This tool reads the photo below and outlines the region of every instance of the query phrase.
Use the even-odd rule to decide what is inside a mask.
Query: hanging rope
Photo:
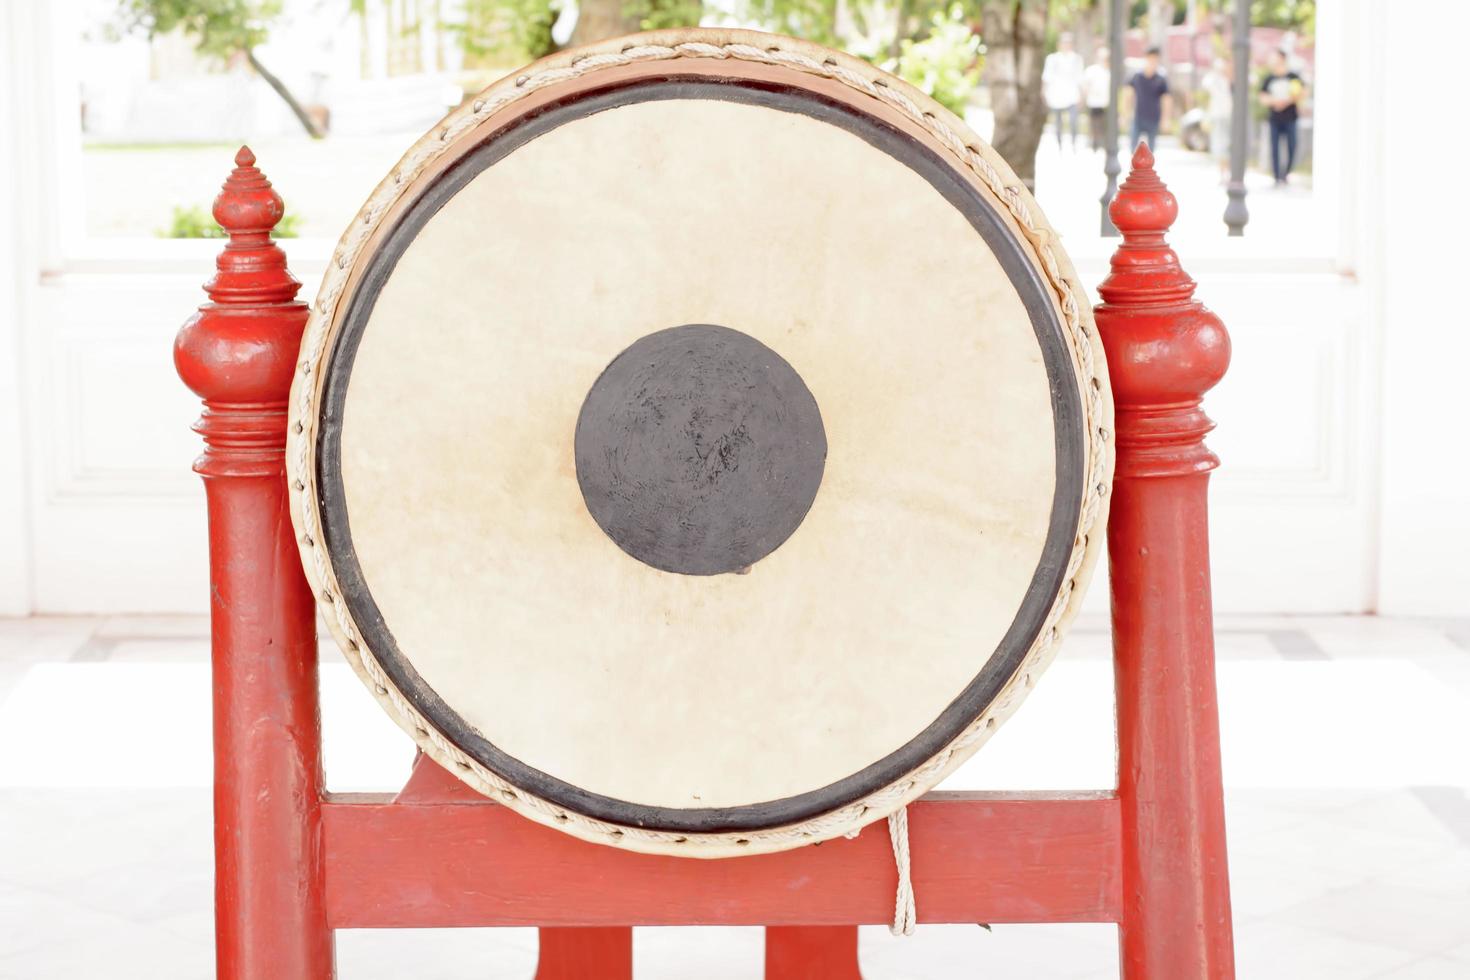
[[[889,931],[896,936],[911,936],[915,929],[917,917],[915,896],[912,883],[907,811],[906,806],[888,816],[887,820],[898,876],[894,920]]]

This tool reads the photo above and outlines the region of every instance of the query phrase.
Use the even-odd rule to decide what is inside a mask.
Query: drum
[[[734,30],[689,30],[648,34],[554,56],[489,87],[417,142],[371,196],[336,248],[306,330],[291,406],[287,477],[305,568],[344,653],[383,706],[429,756],[497,803],[587,840],[648,852],[712,858],[777,850],[853,833],[920,796],[970,755],[1015,707],[1054,653],[1099,549],[1110,471],[1106,370],[1084,294],[1035,203],[1004,164],[951,114],[907,85],[857,60],[795,40]]]

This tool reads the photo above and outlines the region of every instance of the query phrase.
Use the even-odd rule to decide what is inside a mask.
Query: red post
[[[1153,171],[1153,155],[1141,145],[1133,157],[1131,173],[1109,208],[1122,237],[1095,318],[1105,347],[1116,405],[1117,464],[1108,531],[1116,676],[1122,818],[1123,890],[1121,953],[1124,980],[1228,980],[1234,973],[1215,683],[1206,504],[1208,473],[1219,464],[1202,440],[1214,425],[1199,407],[1204,393],[1221,379],[1229,360],[1229,339],[1219,318],[1193,299],[1194,287],[1164,237],[1177,215],[1177,202]]]
[[[179,331],[174,350],[178,374],[206,403],[196,427],[206,444],[194,468],[205,480],[210,528],[214,722],[217,976],[223,980],[324,980],[334,974],[333,945],[324,905],[321,828],[322,786],[314,602],[301,568],[287,507],[284,461],[287,399],[307,307],[294,298],[301,285],[287,271],[284,253],[271,241],[271,230],[284,214],[281,200],[244,147],[212,210],[230,238],[205,289],[211,299]]]
[[[858,952],[858,926],[800,926],[796,927],[767,927],[765,931],[765,980],[861,980]]]
[[[543,927],[538,930],[539,940],[538,965],[534,980],[588,980],[595,977],[599,980],[633,980],[632,928],[626,927]]]

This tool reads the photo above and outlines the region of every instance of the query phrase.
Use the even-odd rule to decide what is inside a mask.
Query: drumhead
[[[710,857],[773,850],[849,833],[918,797],[974,751],[1024,694],[1053,653],[1097,553],[1110,470],[1110,399],[1088,307],[1052,234],[1016,178],[956,119],[912,89],[858,61],[794,40],[744,32],[698,30],[654,33],[549,58],[489,88],[412,147],[344,235],[309,320],[292,400],[288,476],[305,566],[345,654],[389,711],[428,754],[473,786],[536,820],[591,840],[648,851]]]

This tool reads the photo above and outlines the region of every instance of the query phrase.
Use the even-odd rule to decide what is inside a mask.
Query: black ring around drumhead
[[[672,66],[664,77],[610,84],[584,91],[531,113],[487,138],[448,167],[401,214],[371,258],[347,306],[324,369],[316,460],[322,535],[344,599],[366,645],[408,702],[461,750],[510,783],[556,805],[607,822],[650,829],[694,833],[753,831],[800,822],[857,801],[921,766],[979,717],[1022,664],[1059,592],[1074,543],[1084,491],[1086,443],[1083,407],[1069,346],[1050,291],[1007,223],[953,164],[904,131],[844,103],[803,88],[748,79],[682,75]],[[439,209],[475,177],[518,148],[566,123],[606,110],[649,101],[702,99],[726,101],[804,115],[843,129],[908,166],[962,213],[990,248],[1022,300],[1034,330],[1049,379],[1056,451],[1056,487],[1043,551],[1020,609],[1004,637],[962,693],[915,739],[858,772],[819,789],[785,798],[723,808],[673,808],[638,804],[589,792],[531,767],[497,748],[462,719],[420,676],[378,609],[355,553],[340,466],[344,406],[356,351],[382,288],[410,243]]]

